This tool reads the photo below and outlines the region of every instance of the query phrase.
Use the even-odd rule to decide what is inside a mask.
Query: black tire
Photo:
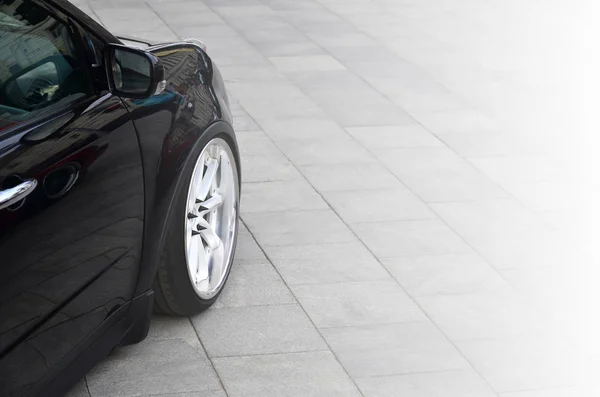
[[[184,224],[185,220],[187,195],[196,162],[202,152],[209,142],[216,138],[220,138],[225,141],[233,154],[232,159],[235,163],[233,168],[238,181],[238,193],[241,188],[241,183],[239,163],[239,156],[234,143],[227,134],[209,134],[202,137],[200,142],[196,146],[183,172],[184,188],[179,190],[175,202],[163,251],[160,258],[156,276],[153,287],[155,294],[154,312],[158,313],[177,316],[187,316],[199,313],[209,308],[216,300],[222,291],[230,272],[234,257],[239,225],[239,198],[236,203],[236,212],[237,216],[232,251],[222,285],[216,294],[210,299],[202,299],[195,291],[189,276],[185,250]]]

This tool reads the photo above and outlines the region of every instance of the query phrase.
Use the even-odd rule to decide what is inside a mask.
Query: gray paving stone
[[[505,157],[475,158],[468,160],[493,180],[503,185],[518,182],[534,182],[564,180],[570,180],[569,176],[559,164],[546,156],[513,156]]]
[[[261,126],[266,134],[272,138],[275,142],[293,142],[299,144],[308,143],[312,141],[319,141],[343,139],[347,138],[347,134],[338,124],[331,120],[326,118],[312,118],[306,117],[290,119],[290,118],[275,117],[275,116],[261,121]]]
[[[421,126],[417,124],[406,124],[408,125],[365,127],[353,127],[345,129],[366,148],[370,150],[392,149],[420,147],[439,147],[445,145],[433,135]]]
[[[407,373],[416,373],[468,368],[469,364],[436,327],[429,322],[409,322],[397,324],[383,324],[358,327],[347,327],[323,329],[322,333],[327,342],[342,364],[352,377],[356,378],[389,375]]]
[[[323,105],[323,109],[331,118],[335,120],[341,125],[345,127],[367,126],[398,125],[409,124],[414,120],[400,107],[392,103],[389,103],[384,105],[380,104],[363,105],[350,107],[333,104],[327,106]]]
[[[547,331],[549,324],[539,312],[524,298],[513,291],[494,293],[489,292],[476,294],[435,296],[416,298],[419,305],[450,339],[454,341],[463,340],[506,338],[521,336],[542,334]]]
[[[323,197],[346,223],[379,222],[401,220],[428,219],[436,217],[434,213],[418,198],[407,189],[403,188],[371,190],[323,192]]]
[[[300,180],[291,182],[268,182],[248,183],[244,185],[244,198],[241,205],[241,214],[247,213],[281,211],[312,210],[329,209],[328,205],[314,189],[305,181]]]
[[[224,390],[209,390],[201,392],[179,393],[155,394],[150,394],[139,397],[227,397],[227,396]]]
[[[375,157],[372,155],[350,137],[347,135],[334,140],[308,141],[299,146],[297,142],[288,140],[277,142],[278,146],[287,157],[296,165],[332,164],[353,163],[371,163],[376,161]]]
[[[299,167],[300,171],[319,192],[340,191],[351,191],[392,188],[405,186],[399,180],[379,163],[349,163],[346,164],[308,165]]]
[[[280,353],[320,350],[326,350],[327,346],[302,309],[297,305],[282,305],[280,306],[259,306],[249,307],[212,309],[192,318],[193,323],[208,354],[212,357],[250,355]]]
[[[427,128],[435,134],[442,137],[454,134],[460,134],[494,132],[498,132],[499,127],[493,120],[472,108],[466,107],[462,108],[440,112],[419,112],[413,113],[414,117]]]
[[[376,152],[377,157],[416,194],[422,199],[427,202],[464,201],[500,198],[507,197],[507,193],[469,163],[447,148],[441,147],[437,148],[423,148],[388,150]]]
[[[391,281],[377,281],[347,282],[291,286],[292,291],[318,328],[355,326],[401,322],[419,321],[424,319],[424,315],[418,307],[395,282]]]
[[[257,262],[239,266],[233,266],[228,280],[223,291],[213,306],[214,308],[231,307],[259,306],[266,305],[289,304],[296,303],[295,299],[289,290],[270,263],[266,262]]]
[[[276,57],[270,57],[269,59],[275,66],[279,70],[286,73],[313,71],[320,71],[343,70],[346,68],[334,58],[329,55],[311,55],[309,56],[298,56]]]
[[[470,247],[456,234],[442,222],[436,219],[428,219],[426,220],[414,220],[372,223],[357,223],[351,225],[352,229],[371,251],[379,258],[421,255],[426,255],[470,252]]]
[[[351,242],[347,243],[340,243],[305,245],[287,246],[272,246],[266,247],[267,254],[288,285],[297,284],[310,284],[345,281],[360,281],[390,279],[389,275],[368,250],[360,242]]]
[[[266,57],[282,57],[291,56],[295,57],[304,56],[327,55],[323,49],[312,42],[307,40],[307,41],[292,42],[284,41],[273,41],[257,43],[255,45],[259,52]]]
[[[273,154],[269,155],[245,156],[242,159],[243,172],[242,175],[242,182],[264,182],[285,181],[302,180],[302,176],[292,164],[281,154]]]
[[[330,352],[308,352],[306,353],[294,353],[260,356],[220,358],[214,359],[215,366],[221,378],[230,397],[252,397],[256,396],[267,397],[292,396],[331,397],[358,397],[360,394],[348,376]]]
[[[497,271],[488,264],[481,257],[474,253],[466,253],[464,254],[452,254],[412,256],[382,259],[382,262],[404,289],[413,297],[433,295],[463,294],[509,290],[511,287]]]
[[[356,107],[377,105],[382,106],[389,105],[389,101],[378,92],[369,86],[365,84],[362,86],[357,85],[342,87],[327,87],[321,86],[304,88],[304,92],[317,103],[325,108],[334,107],[346,107],[351,108]]]
[[[574,256],[567,242],[549,228],[538,218],[516,201],[512,199],[488,200],[469,203],[440,203],[431,205],[432,209],[448,224],[456,231],[493,266],[497,269],[531,268],[542,266],[557,266],[561,263],[566,263]]]
[[[259,128],[255,121],[247,114],[239,114],[233,116],[233,125],[236,132],[247,131],[254,131],[259,129]]]
[[[556,345],[556,339],[536,337],[532,338],[518,338],[456,342],[458,348],[479,374],[481,374],[498,393],[527,390],[548,389],[566,387],[577,383],[577,378],[585,368],[577,364],[582,362],[576,360],[569,352]]]
[[[88,387],[92,396],[123,397],[143,394],[178,393],[183,392],[202,391],[220,388],[218,379],[198,341],[192,341],[180,339],[150,339],[137,345],[121,348],[115,351],[104,361],[96,366],[87,376]]]
[[[252,236],[245,228],[241,228],[238,235],[237,245],[234,260],[235,264],[254,263],[258,262],[263,263],[267,261],[265,255]]]
[[[356,237],[336,215],[330,210],[315,210],[312,211],[276,212],[254,213],[246,214],[242,217],[260,244],[264,246],[295,245],[331,243],[356,241]]]
[[[497,395],[478,374],[470,368],[461,370],[455,370],[417,374],[411,374],[357,379],[357,383],[365,397],[385,397],[398,395],[404,397],[493,397]]]
[[[337,70],[339,71],[315,72],[310,72],[296,73],[287,75],[287,78],[300,88],[309,92],[313,90],[338,90],[342,92],[350,90],[372,90],[372,87],[366,82],[358,76],[349,70]]]
[[[148,336],[149,339],[179,339],[197,341],[198,338],[194,329],[189,319],[185,317],[176,317],[164,315],[154,315],[152,318],[151,324]]]
[[[560,397],[583,396],[588,396],[597,395],[600,390],[597,388],[592,389],[590,388],[587,389],[582,387],[567,387],[563,388],[557,388],[549,389],[533,390],[521,391],[502,393],[499,394],[500,397]]]
[[[260,130],[256,130],[254,131],[245,131],[237,134],[237,139],[240,152],[240,155],[244,158],[248,156],[260,156],[271,155],[276,156],[281,155],[281,152],[264,132]]]

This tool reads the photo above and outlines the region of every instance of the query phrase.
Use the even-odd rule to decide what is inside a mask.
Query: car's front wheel
[[[178,197],[171,224],[157,273],[155,284],[155,309],[159,312],[176,315],[191,315],[206,309],[212,305],[222,290],[230,271],[233,260],[238,231],[240,187],[237,160],[227,135],[219,135],[209,140],[202,148],[193,167],[188,167],[185,177],[188,181],[187,189],[183,189]]]

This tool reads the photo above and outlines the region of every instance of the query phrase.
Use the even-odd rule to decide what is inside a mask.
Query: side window
[[[48,112],[63,106],[68,102],[83,98],[91,94],[91,87],[71,37],[68,26],[56,20],[43,8],[28,0],[14,0],[0,3],[0,131],[22,122],[44,112]]]

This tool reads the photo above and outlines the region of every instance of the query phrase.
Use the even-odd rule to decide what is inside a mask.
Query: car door
[[[58,366],[64,365],[66,358],[112,313],[131,298],[136,281],[142,240],[144,205],[142,169],[138,141],[131,119],[121,100],[109,94],[101,71],[92,67],[85,45],[90,43],[67,17],[38,1],[0,1],[0,395],[21,395]]]

